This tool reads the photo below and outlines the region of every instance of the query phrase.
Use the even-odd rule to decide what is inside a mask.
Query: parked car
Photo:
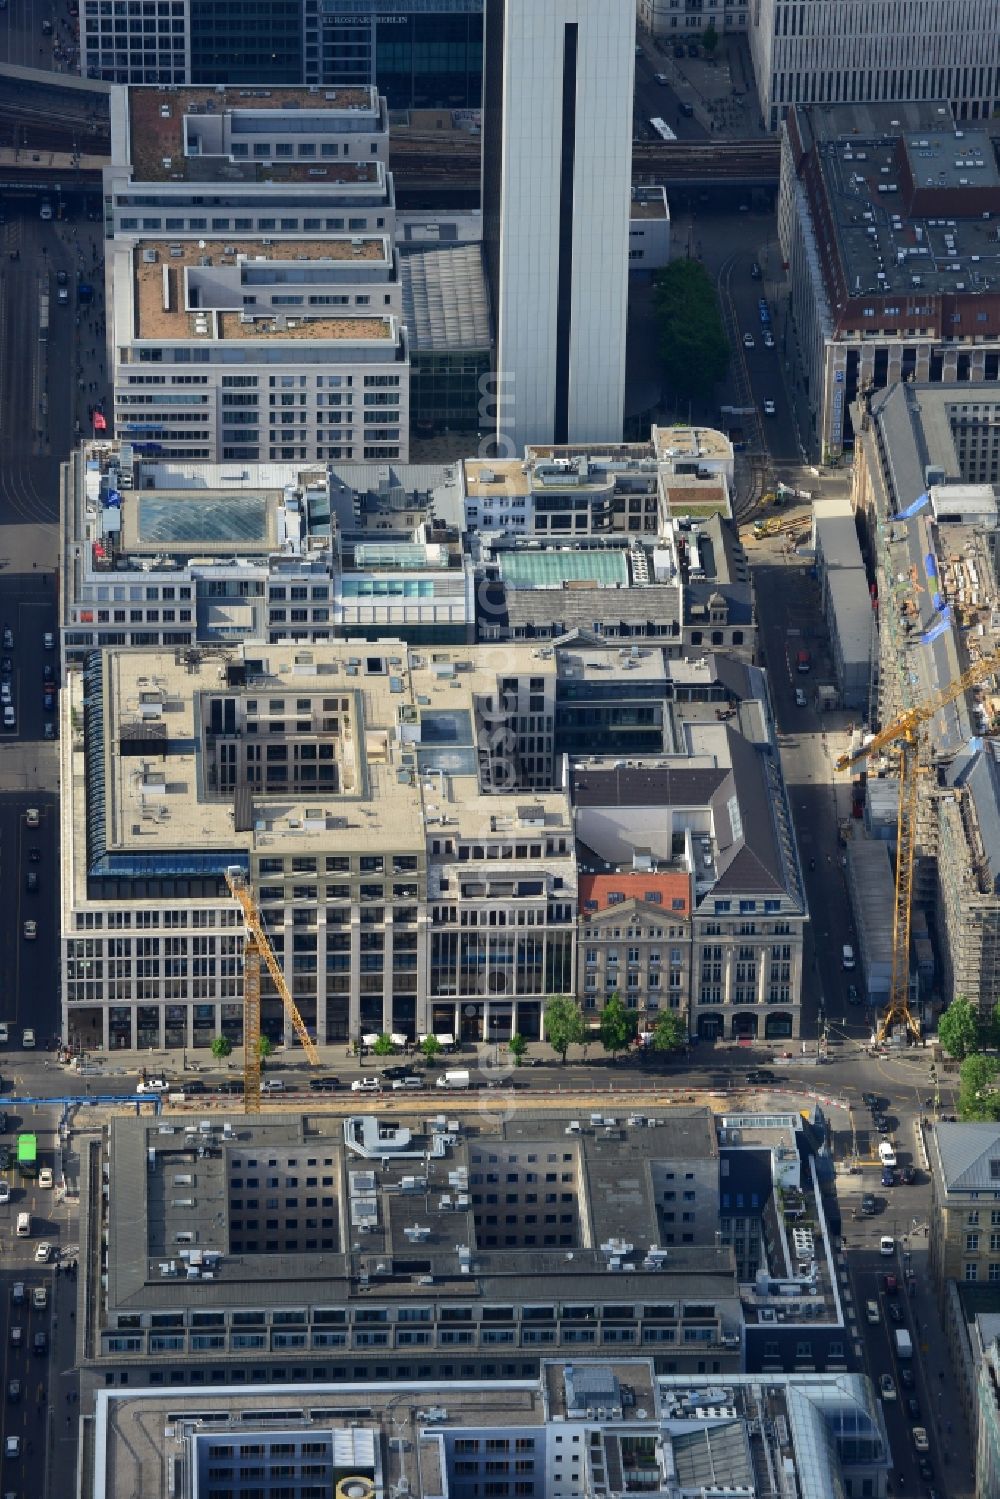
[[[917,1179],[917,1175],[915,1167],[911,1164],[906,1164],[901,1171],[901,1180],[903,1184],[910,1185],[914,1184]]]
[[[22,1035],[22,1049],[35,1049],[36,1045],[36,1037],[34,1029],[29,1027],[24,1029]],[[29,924],[34,925],[34,923]]]
[[[277,1078],[267,1078],[262,1081],[261,1086],[261,1091],[267,1093],[275,1093],[285,1091],[286,1087],[284,1080]]]
[[[0,1205],[8,1205],[11,1199],[11,1189],[9,1181],[0,1177]]]
[[[5,1437],[5,1457],[10,1460],[15,1460],[20,1458],[21,1454],[21,1440],[20,1436],[14,1435]]]
[[[912,1395],[907,1397],[907,1410],[911,1421],[919,1423],[921,1417],[921,1409],[918,1398]]]
[[[891,1167],[884,1167],[881,1176],[881,1186],[889,1188],[894,1187],[896,1183],[895,1173]]]
[[[883,1400],[890,1401],[895,1401],[897,1398],[897,1391],[892,1377],[888,1374],[881,1374],[879,1381],[880,1395]]]
[[[168,1083],[165,1077],[159,1076],[142,1079],[137,1083],[136,1094],[156,1094],[168,1091]]]
[[[359,1093],[377,1093],[381,1092],[381,1083],[378,1077],[363,1077],[358,1079],[353,1080],[351,1084],[351,1091]]]

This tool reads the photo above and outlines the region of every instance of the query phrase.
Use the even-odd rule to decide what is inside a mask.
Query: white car
[[[8,1180],[0,1178],[0,1205],[4,1205],[9,1204],[11,1197],[11,1188]]]
[[[776,415],[776,411],[775,402],[770,399],[765,399],[763,403],[764,412],[766,416],[773,417]]]
[[[893,1380],[889,1374],[882,1374],[879,1381],[881,1399],[887,1401],[895,1401],[897,1398],[897,1391]]]
[[[54,1185],[54,1178],[52,1168],[40,1168],[38,1175],[38,1186],[42,1189],[52,1189]]]
[[[880,1255],[888,1257],[894,1256],[895,1251],[895,1242],[893,1236],[883,1235],[880,1239]]]
[[[773,336],[769,330],[765,330],[763,334],[763,343],[766,348],[773,348],[775,345],[775,341]]]
[[[40,812],[38,808],[34,807],[29,807],[26,811],[25,817],[26,819],[26,825],[30,828],[36,828],[40,826]]]
[[[33,1288],[32,1293],[32,1305],[35,1310],[44,1310],[47,1305],[47,1288],[44,1286],[38,1286]]]
[[[5,729],[14,729],[16,726],[16,717],[14,709],[10,703],[3,705],[3,724]]]
[[[5,1454],[6,1458],[11,1460],[20,1458],[21,1454],[21,1438],[16,1435],[12,1435],[5,1438]]]
[[[807,706],[807,698],[803,689],[797,687],[795,690],[795,705],[798,707],[803,708]]]
[[[351,1090],[360,1093],[378,1093],[382,1091],[380,1080],[376,1077],[363,1077],[358,1079],[353,1080],[351,1084]]]
[[[162,1077],[152,1077],[144,1080],[140,1080],[136,1088],[137,1094],[158,1094],[168,1091],[168,1083],[166,1079]]]
[[[285,1084],[283,1080],[279,1078],[270,1078],[263,1081],[261,1085],[261,1091],[267,1093],[285,1092]]]
[[[5,705],[12,705],[13,700],[11,683],[8,681],[3,681],[0,685],[0,704]]]
[[[753,336],[749,331],[743,334],[743,341],[745,349],[754,349],[755,345],[755,341]]]
[[[9,1028],[7,1022],[0,1022],[0,1044],[7,1044],[9,1039]]]
[[[927,1452],[929,1449],[929,1442],[926,1428],[919,1426],[915,1426],[912,1431],[914,1446],[918,1452]]]
[[[25,1028],[22,1037],[22,1049],[35,1049],[36,1043],[35,1031],[31,1028]],[[25,924],[34,926],[34,922]]]
[[[48,1263],[52,1257],[52,1246],[49,1242],[43,1241],[36,1246],[34,1257],[35,1262],[40,1263]]]
[[[28,920],[23,923],[23,936],[25,941],[34,941],[37,937],[37,923],[33,920]]]

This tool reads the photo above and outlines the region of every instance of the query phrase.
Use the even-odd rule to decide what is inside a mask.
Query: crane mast
[[[919,761],[923,727],[940,711],[975,686],[1000,671],[1000,650],[981,659],[929,698],[905,710],[858,749],[845,754],[836,761],[836,770],[842,770],[885,749],[893,749],[899,756],[899,788],[891,983],[889,999],[875,1036],[880,1043],[901,1022],[914,1039],[920,1039],[920,1026],[909,1005],[910,944],[913,878],[917,824],[917,798],[920,770]]]
[[[225,874],[228,889],[241,906],[245,927],[243,988],[244,1000],[244,1109],[247,1114],[259,1112],[261,1099],[261,1061],[259,1049],[261,1005],[261,963],[265,964],[282,1000],[284,1007],[311,1064],[317,1066],[321,1060],[292,996],[263,925],[262,917],[246,873],[238,867],[230,867]]]

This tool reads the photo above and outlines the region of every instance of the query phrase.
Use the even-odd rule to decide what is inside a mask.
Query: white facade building
[[[406,461],[409,419],[409,349],[401,318],[401,290],[392,234],[392,201],[385,170],[388,135],[384,105],[373,90],[163,90],[115,89],[112,100],[112,160],[104,184],[111,244],[107,256],[109,362],[114,373],[116,431],[140,453],[219,461]]]
[[[750,10],[749,37],[762,117],[770,129],[776,129],[792,104],[938,101],[950,103],[959,119],[989,119],[1000,96],[1000,44],[996,0],[835,0],[805,4],[798,0],[759,0]]]
[[[483,202],[486,260],[496,328],[497,426],[499,456],[517,456],[529,442],[610,442],[621,438],[624,388],[635,20],[630,0],[487,0],[485,41]]]

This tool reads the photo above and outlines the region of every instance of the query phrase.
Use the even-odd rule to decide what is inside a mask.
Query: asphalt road
[[[6,8],[0,12],[0,61],[19,66],[50,70],[56,72],[68,70],[68,58],[64,55],[70,46],[76,44],[77,21],[69,15],[67,4],[58,4],[53,0],[7,0]],[[52,35],[46,36],[41,28],[45,20],[52,22]]]

